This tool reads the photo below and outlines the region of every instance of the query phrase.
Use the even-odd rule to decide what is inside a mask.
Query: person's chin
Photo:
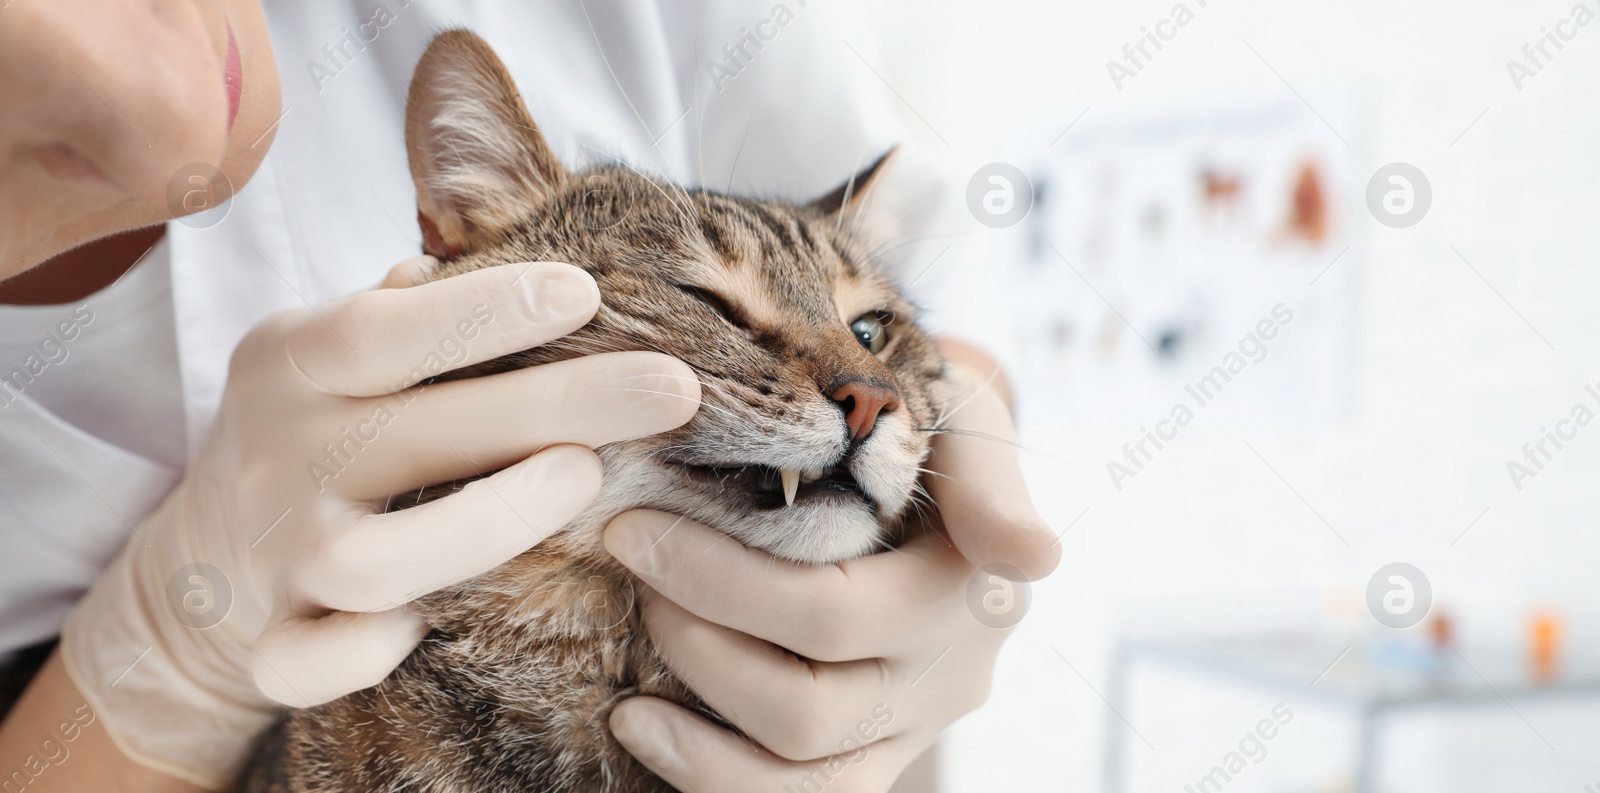
[[[237,52],[237,103],[229,96],[231,118],[227,131],[227,143],[221,169],[236,192],[252,178],[273,142],[282,112],[281,86],[261,4],[250,0],[226,3],[227,26],[232,46]],[[230,68],[225,57],[223,68],[225,72]]]

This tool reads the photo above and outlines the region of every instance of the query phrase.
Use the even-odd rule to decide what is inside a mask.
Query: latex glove
[[[304,708],[376,684],[405,658],[428,629],[422,618],[400,607],[412,599],[491,569],[560,529],[597,495],[603,469],[588,447],[672,429],[690,419],[698,406],[699,386],[689,367],[664,355],[631,352],[599,355],[480,378],[411,387],[429,376],[557,339],[585,324],[599,307],[598,288],[585,272],[564,263],[505,265],[419,286],[358,294],[316,310],[292,310],[272,316],[246,335],[233,356],[217,422],[176,490],[148,517],[68,620],[62,644],[66,668],[119,745],[134,760],[211,789],[230,783],[259,732],[276,719],[278,702]],[[452,495],[412,510],[383,514],[386,501],[406,499],[421,487],[504,468]],[[395,269],[413,275],[432,262],[412,260]],[[390,285],[416,280],[391,274]]]
[[[663,513],[638,511],[620,515],[605,532],[605,547],[656,591],[644,593],[645,626],[670,667],[717,712],[761,746],[756,746],[694,714],[660,699],[636,696],[615,707],[609,725],[625,748],[668,783],[687,793],[820,790],[885,792],[950,722],[985,701],[999,647],[1026,607],[1026,585],[992,577],[972,564],[1009,563],[1018,578],[1038,579],[1055,569],[1060,546],[1031,506],[1018,466],[1008,410],[997,394],[963,375],[946,398],[949,433],[938,436],[929,466],[936,474],[927,483],[946,524],[947,537],[926,530],[894,550],[829,566],[798,566],[740,545],[707,527]]]

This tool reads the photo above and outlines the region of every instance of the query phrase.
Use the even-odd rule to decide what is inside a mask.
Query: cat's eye
[[[888,325],[888,315],[881,312],[875,312],[862,316],[851,323],[850,330],[857,340],[869,353],[876,355],[882,352],[889,340]]]
[[[743,314],[737,310],[719,295],[708,290],[685,284],[676,284],[677,288],[705,304],[728,321],[748,334],[752,331],[752,326]]]

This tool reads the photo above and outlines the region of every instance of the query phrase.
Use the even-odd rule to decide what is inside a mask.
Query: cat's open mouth
[[[750,494],[758,509],[772,509],[833,498],[858,499],[877,509],[875,505],[845,465],[841,464],[824,469],[808,471],[791,469],[787,470],[758,464],[695,465],[683,462],[671,462],[694,480],[717,485],[724,489],[742,490]]]

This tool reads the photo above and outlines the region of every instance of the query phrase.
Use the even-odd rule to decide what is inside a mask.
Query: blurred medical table
[[[1251,635],[1128,640],[1119,643],[1112,665],[1105,747],[1105,789],[1110,793],[1125,793],[1128,769],[1127,748],[1131,724],[1130,682],[1135,669],[1152,667],[1198,675],[1221,684],[1307,699],[1354,715],[1358,736],[1352,783],[1355,793],[1377,793],[1384,721],[1398,714],[1447,709],[1508,707],[1522,718],[1516,707],[1526,701],[1600,695],[1600,650],[1569,650],[1559,659],[1536,663],[1527,648],[1515,645],[1461,646],[1404,641],[1388,637],[1344,641],[1296,635]]]

